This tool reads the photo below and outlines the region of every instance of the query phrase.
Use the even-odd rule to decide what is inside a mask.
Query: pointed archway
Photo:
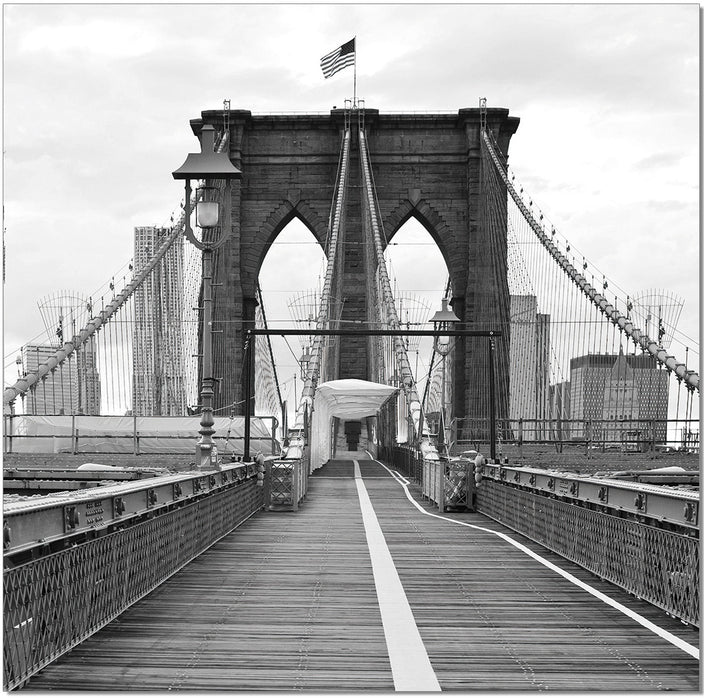
[[[260,266],[258,278],[269,328],[290,328],[296,325],[295,310],[290,307],[297,301],[310,305],[312,312],[320,285],[321,276],[324,275],[326,258],[320,244],[307,225],[298,216],[292,216],[275,234],[268,247]],[[271,335],[270,340],[283,400],[287,403],[288,424],[292,425],[295,419],[295,411],[302,385],[301,360],[305,353],[305,336],[286,338]],[[299,306],[298,312],[305,312],[304,306]]]

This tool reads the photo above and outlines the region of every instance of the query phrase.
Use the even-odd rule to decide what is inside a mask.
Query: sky
[[[182,198],[182,186],[170,175],[198,145],[187,122],[230,99],[232,108],[257,112],[326,112],[351,97],[353,72],[347,68],[326,81],[319,68],[320,57],[355,36],[357,41],[357,95],[380,112],[447,111],[476,106],[483,96],[491,107],[505,107],[522,121],[508,151],[514,172],[564,238],[606,276],[633,295],[645,289],[663,289],[685,300],[679,329],[699,347],[699,5],[559,5],[377,4],[191,5],[5,4],[3,8],[3,183],[5,270],[3,314],[5,364],[13,361],[19,347],[44,329],[36,302],[66,288],[91,296],[131,259],[134,226],[167,225]],[[310,285],[291,276],[285,289]]]

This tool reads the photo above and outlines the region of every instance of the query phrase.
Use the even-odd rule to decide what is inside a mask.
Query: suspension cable
[[[567,274],[574,283],[608,320],[621,328],[635,343],[683,380],[690,390],[699,390],[699,374],[688,369],[684,363],[680,363],[664,349],[637,328],[585,279],[545,234],[526,205],[516,191],[502,166],[487,132],[482,131],[482,141],[511,196],[539,240],[557,263]]]
[[[279,405],[283,413],[283,402],[274,357],[270,336],[266,335],[266,340],[268,347],[269,356],[271,360],[274,381]],[[262,295],[261,289],[257,281],[257,292],[264,328],[268,329],[267,320]]]

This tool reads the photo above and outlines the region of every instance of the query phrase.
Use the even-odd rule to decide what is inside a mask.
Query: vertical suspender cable
[[[268,350],[272,365],[273,375],[279,406],[283,413],[283,402],[274,357],[270,336],[266,335],[266,339]],[[257,290],[262,316],[264,328],[268,328],[267,320],[262,297],[261,288],[257,282]]]

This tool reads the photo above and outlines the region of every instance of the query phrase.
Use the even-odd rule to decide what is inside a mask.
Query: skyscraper
[[[655,440],[666,440],[666,428],[669,376],[666,370],[660,369],[652,355],[625,355],[622,349],[619,354],[589,355],[574,358],[570,361],[571,419],[579,421],[596,420],[593,438],[615,441],[623,441],[626,433],[646,432],[651,421],[657,421]],[[585,426],[574,425],[573,437],[585,436]]]
[[[37,415],[69,415],[74,414],[101,415],[101,384],[98,369],[98,350],[97,339],[94,335],[82,344],[60,365],[51,372],[25,395],[23,403],[25,413]],[[49,294],[37,304],[47,333],[48,342],[27,344],[21,350],[21,364],[24,375],[34,373],[89,321],[92,308],[90,301],[77,292],[65,290]]]
[[[540,439],[546,430],[545,420],[550,417],[550,315],[538,313],[537,298],[532,295],[510,295],[510,392],[509,411],[513,430],[517,429],[517,420],[536,421],[524,426],[531,431],[530,439]]]
[[[100,415],[101,386],[97,366],[97,350],[94,339],[90,338],[65,361],[36,385],[23,398],[24,413],[32,415],[69,415],[73,414]],[[57,351],[58,345],[49,345],[27,344],[21,349],[22,369],[25,374],[33,373]]]
[[[135,322],[132,353],[133,357],[133,411],[135,415],[186,415],[188,378],[184,321],[184,246],[182,237],[177,237],[164,256],[134,294]],[[155,227],[135,227],[134,264],[136,270],[141,269],[152,257],[169,233],[170,229]]]

